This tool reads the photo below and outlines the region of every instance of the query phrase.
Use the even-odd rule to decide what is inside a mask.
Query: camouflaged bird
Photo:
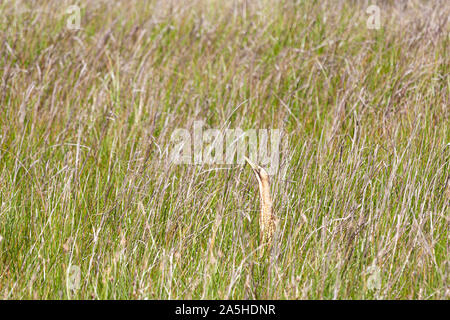
[[[273,211],[272,200],[270,193],[269,175],[266,170],[250,161],[246,156],[245,158],[246,162],[250,165],[258,181],[259,186],[260,200],[260,216],[259,220],[261,235],[261,240],[263,244],[270,246],[272,242],[278,220]]]

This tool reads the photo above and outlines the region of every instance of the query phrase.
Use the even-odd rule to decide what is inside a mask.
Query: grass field
[[[0,297],[4,299],[450,299],[449,225],[450,221],[450,128],[449,25],[450,3],[446,1],[379,1],[380,29],[367,27],[369,1],[218,1],[66,1],[46,0],[0,2]],[[206,128],[279,129],[283,133],[278,172],[272,176],[273,208],[280,221],[274,246],[260,258],[258,189],[251,169],[243,165],[179,165],[169,162],[172,133],[179,128],[190,130],[196,120],[204,120]],[[71,4],[80,7],[80,30],[67,27],[74,11],[66,11]]]

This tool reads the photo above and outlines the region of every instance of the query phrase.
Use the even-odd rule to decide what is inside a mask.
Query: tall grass
[[[76,2],[43,0],[27,4],[24,12],[17,13],[13,1],[0,2],[0,297],[7,299],[202,298],[261,299],[449,299],[450,135],[449,128],[449,1],[380,1],[381,29],[366,28],[368,1],[80,1]],[[258,192],[251,170],[243,166],[174,165],[168,161],[171,133],[178,128],[191,129],[195,120],[204,120],[206,128],[281,129],[284,133],[279,172],[272,177],[273,206],[280,222],[273,251],[259,259]],[[74,4],[81,6],[81,30],[67,29],[67,6]],[[80,286],[72,289],[67,280],[74,265],[81,270]]]

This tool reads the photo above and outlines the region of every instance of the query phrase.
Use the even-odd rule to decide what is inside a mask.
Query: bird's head
[[[257,179],[260,184],[268,184],[269,182],[269,176],[266,170],[265,169],[249,160],[247,157],[244,157],[245,161],[249,164],[255,174]]]

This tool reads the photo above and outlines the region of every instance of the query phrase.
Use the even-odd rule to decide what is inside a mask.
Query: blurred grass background
[[[368,1],[206,1],[67,1],[45,0],[0,2],[0,296],[5,299],[369,299],[449,299],[450,136],[449,129],[449,1],[377,1],[381,15],[381,29],[370,29],[366,27]],[[171,133],[178,128],[191,129],[195,120],[204,120],[207,128],[280,129],[284,133],[279,172],[271,178],[275,212],[280,221],[276,244],[261,260],[258,255],[258,191],[250,168],[242,166],[173,165],[168,160]],[[77,4],[81,10],[80,31],[67,29],[68,7]],[[80,287],[72,290],[67,281],[73,265],[80,269]]]

